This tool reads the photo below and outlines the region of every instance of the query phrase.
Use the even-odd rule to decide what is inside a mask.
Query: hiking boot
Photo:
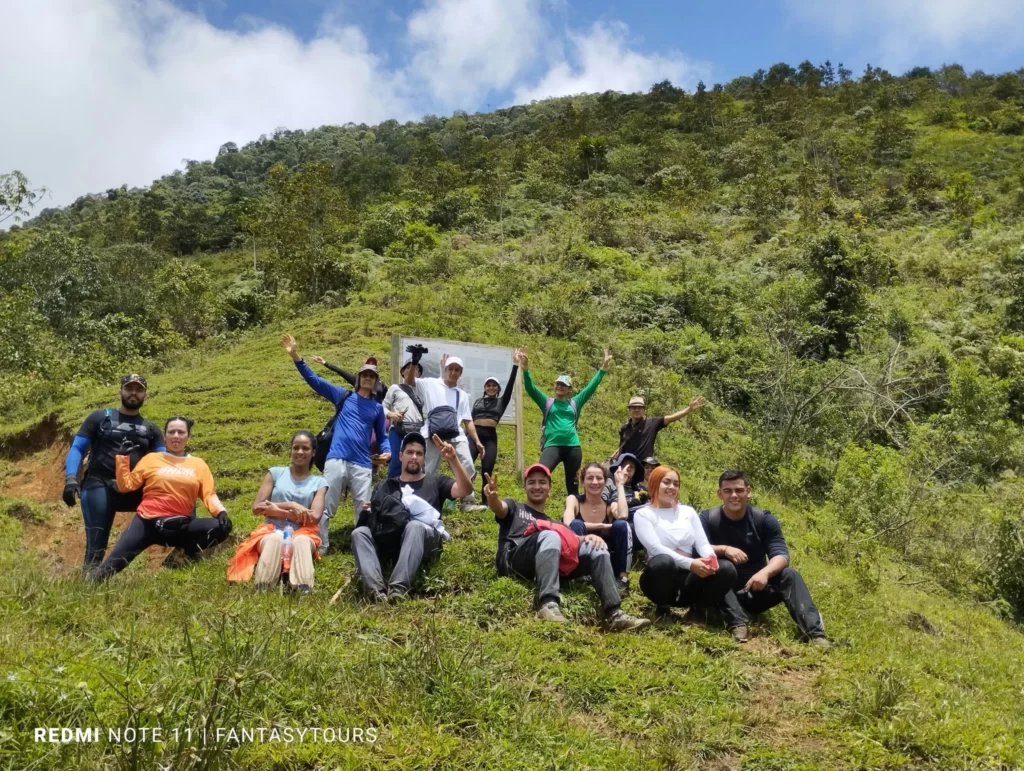
[[[397,604],[408,598],[409,594],[407,591],[395,589],[389,589],[388,602],[392,604]]]
[[[388,595],[382,592],[375,592],[368,592],[366,595],[367,602],[371,604],[386,604],[388,601]]]
[[[607,616],[604,622],[604,627],[607,632],[616,632],[634,630],[647,626],[651,623],[649,619],[631,616],[620,609],[616,609],[611,615]]]
[[[813,646],[825,649],[829,649],[833,647],[833,645],[830,640],[823,636],[810,637],[809,644]]]
[[[306,596],[312,594],[312,589],[309,585],[305,584],[301,584],[296,587],[295,591],[301,596]]]
[[[670,606],[656,606],[654,614],[654,623],[660,626],[666,626],[675,622],[677,619]]]
[[[729,628],[729,632],[733,640],[738,643],[746,643],[749,639],[749,629],[747,625],[737,625]]]
[[[691,607],[685,613],[682,620],[685,624],[702,628],[706,628],[706,612],[702,609]]]
[[[567,623],[567,620],[562,613],[557,602],[547,602],[537,612],[536,617],[541,620],[558,623]]]
[[[330,549],[329,544],[325,544],[321,543],[317,550],[318,553],[321,558],[325,556],[329,553]]]

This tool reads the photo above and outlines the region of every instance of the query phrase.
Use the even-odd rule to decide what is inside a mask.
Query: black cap
[[[120,383],[122,387],[130,383],[140,383],[144,388],[148,388],[146,378],[142,375],[131,373],[133,374],[127,374],[122,377]]]
[[[642,461],[645,466],[659,466],[661,465],[657,458],[653,456],[649,456]]]
[[[426,449],[426,439],[421,433],[411,432],[413,433],[406,434],[401,443],[400,450],[404,450],[408,444],[413,443],[421,444]]]

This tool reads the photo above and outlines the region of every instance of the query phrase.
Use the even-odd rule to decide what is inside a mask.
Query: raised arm
[[[549,397],[535,385],[530,370],[524,366],[523,375],[523,383],[525,391],[536,404],[543,411]]]
[[[677,412],[669,415],[664,416],[663,420],[665,425],[667,426],[696,411],[703,407],[705,403],[704,397],[698,396],[690,400],[688,406]]]
[[[620,466],[617,470],[614,476],[614,481],[616,485],[616,497],[614,502],[608,505],[609,512],[614,519],[628,519],[628,504],[625,492],[624,486],[628,479],[624,467]]]
[[[484,478],[486,483],[483,491],[486,498],[488,506],[498,519],[503,519],[508,513],[508,507],[504,500],[498,497],[498,488],[496,476],[492,477],[485,473]]]
[[[354,387],[356,386],[356,374],[335,365],[327,362],[320,357],[313,357],[313,360],[316,361],[337,374],[348,383]]]
[[[344,390],[318,377],[301,358],[298,353],[295,339],[289,334],[285,334],[280,337],[282,345],[293,361],[301,376],[313,390],[333,404],[337,404],[341,399]]]
[[[434,433],[432,440],[440,455],[448,464],[455,479],[451,492],[452,499],[461,499],[472,493],[473,489],[472,482],[459,460],[453,446],[449,443],[442,440]]]

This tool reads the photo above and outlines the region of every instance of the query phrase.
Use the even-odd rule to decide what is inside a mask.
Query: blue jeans
[[[611,533],[595,533],[608,545],[611,558],[611,562],[614,573],[618,576],[630,570],[633,546],[633,537],[631,525],[625,520],[613,520]],[[574,519],[570,525],[570,529],[579,536],[587,535],[586,525],[582,519]]]
[[[129,493],[120,493],[109,484],[105,483],[82,489],[80,493],[80,500],[85,530],[85,553],[83,569],[87,570],[101,563],[105,553],[116,512],[134,512],[141,501],[141,490]]]
[[[401,463],[399,457],[402,439],[403,438],[396,428],[392,427],[389,432],[388,437],[390,446],[391,456],[388,468],[388,477],[391,478],[401,475]]]

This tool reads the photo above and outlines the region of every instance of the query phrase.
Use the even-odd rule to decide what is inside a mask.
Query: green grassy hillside
[[[869,67],[862,75],[808,64],[782,65],[690,94],[662,82],[645,94],[608,93],[553,100],[481,114],[276,133],[165,176],[145,190],[112,189],[0,233],[0,642],[0,761],[10,767],[139,768],[534,767],[807,768],[1020,768],[1024,763],[1022,620],[1024,596],[1024,71],[992,75],[952,65],[895,75]],[[264,468],[286,460],[286,440],[297,428],[320,429],[330,410],[303,385],[277,341],[285,329],[297,334],[303,351],[353,365],[371,352],[387,363],[391,333],[527,347],[542,384],[562,370],[585,382],[608,345],[615,369],[584,412],[581,430],[588,461],[612,452],[629,395],[645,394],[652,415],[675,409],[700,392],[710,406],[660,436],[658,455],[681,470],[683,498],[699,508],[713,503],[716,476],[732,465],[752,474],[759,504],[777,512],[838,648],[824,655],[797,642],[784,610],[769,613],[749,646],[735,647],[722,630],[654,629],[632,638],[601,635],[589,588],[568,593],[571,627],[554,629],[532,620],[529,588],[493,575],[496,526],[488,515],[448,514],[453,540],[413,601],[395,608],[362,607],[346,549],[319,564],[317,593],[302,603],[225,585],[226,550],[193,568],[164,570],[156,553],[100,588],[80,584],[81,514],[58,503],[66,442],[89,409],[110,404],[124,370],[152,373],[149,417],[186,413],[197,419],[192,451],[208,460],[240,534],[255,524],[247,512]],[[212,728],[376,728],[377,743],[231,743]],[[35,726],[163,726],[164,743],[56,745],[34,742]],[[502,428],[501,491],[516,496],[511,433]],[[527,460],[534,459],[540,412],[527,407]],[[636,595],[625,604],[632,613],[651,609]],[[347,544],[343,509],[336,543]]]
[[[24,544],[37,542],[40,529],[63,529],[79,515],[57,503],[19,509],[8,500],[0,558],[0,593],[4,607],[1,754],[7,767],[146,768],[346,768],[473,767],[504,768],[1014,768],[1024,762],[1024,724],[1019,720],[1020,683],[1024,681],[1023,637],[982,607],[958,602],[923,574],[885,556],[835,562],[825,545],[833,525],[826,510],[761,494],[757,502],[778,512],[792,545],[794,563],[805,573],[838,648],[825,654],[798,642],[784,608],[768,613],[749,646],[734,646],[722,629],[699,630],[681,625],[625,637],[600,634],[592,591],[572,588],[565,606],[574,623],[559,629],[531,618],[531,588],[493,574],[496,526],[488,515],[447,514],[453,538],[416,599],[396,607],[366,607],[358,598],[351,555],[338,552],[318,564],[315,596],[300,602],[225,584],[226,549],[194,568],[147,570],[143,560],[101,588],[83,585],[71,565],[62,568]],[[318,428],[329,414],[326,403],[310,394],[269,329],[217,355],[196,353],[184,367],[154,377],[145,413],[156,420],[181,411],[197,419],[191,450],[208,461],[239,531],[256,523],[247,511],[265,466],[285,461],[287,437],[298,428]],[[697,505],[710,504],[716,470],[738,461],[746,425],[713,405],[693,421],[662,433],[659,454],[683,468],[687,497]],[[388,333],[396,329],[423,331],[421,320],[397,311],[347,309],[291,324],[304,350],[351,362],[373,352],[386,362]],[[376,743],[242,743],[185,735],[207,728],[376,727]],[[599,459],[614,449],[614,430],[630,387],[628,365],[614,370],[581,421],[586,457]],[[164,728],[164,743],[48,745],[32,741],[35,726],[128,726]],[[88,409],[109,403],[109,389],[98,389],[60,409],[55,423],[68,432]],[[516,496],[509,431],[504,432],[500,467],[503,493]],[[528,337],[541,378],[554,374],[556,364],[542,338]],[[8,485],[46,472],[26,466],[25,457],[8,465]],[[536,409],[529,407],[527,448],[537,441]],[[339,543],[347,540],[348,511],[334,519]],[[652,610],[637,593],[625,602],[632,613]],[[590,364],[579,352],[569,360],[579,376]],[[480,331],[482,342],[510,343],[504,335]],[[341,585],[340,602],[328,608],[327,599]]]

